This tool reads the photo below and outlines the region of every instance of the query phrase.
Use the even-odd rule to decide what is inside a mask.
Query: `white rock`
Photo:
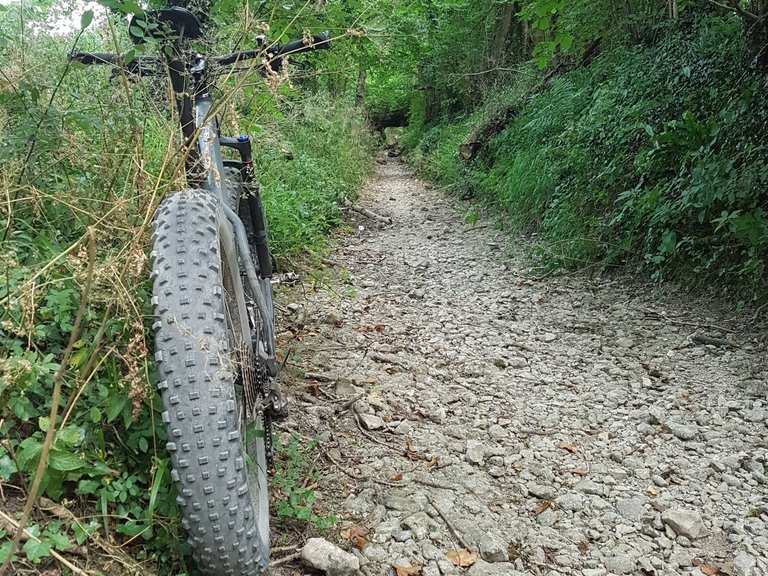
[[[358,558],[322,538],[312,538],[307,541],[301,552],[301,557],[304,563],[313,568],[321,571],[330,576],[353,576],[359,571],[360,565]]]
[[[508,562],[509,560],[507,546],[503,543],[495,536],[491,534],[486,533],[481,536],[479,543],[479,548],[482,559],[490,563],[503,562]]]
[[[617,503],[617,509],[620,515],[627,519],[635,522],[640,521],[644,510],[644,506],[647,500],[647,498],[640,496],[634,496],[628,498],[620,499]]]
[[[567,493],[558,497],[555,501],[555,503],[560,509],[574,512],[577,512],[584,507],[584,497],[578,493]]]
[[[555,492],[554,488],[550,486],[533,483],[530,483],[527,488],[529,493],[537,498],[547,500],[551,500],[555,498]]]
[[[743,551],[739,551],[736,555],[733,562],[735,576],[752,576],[755,574],[756,560],[754,557]]]
[[[679,509],[670,509],[663,512],[661,516],[662,521],[673,530],[675,534],[684,536],[692,540],[700,538],[706,535],[706,529],[702,519],[699,513],[694,511]]]
[[[385,424],[382,418],[376,415],[372,414],[361,414],[359,417],[364,427],[368,430],[375,430],[379,429],[384,428]]]
[[[469,570],[466,574],[469,576],[523,576],[522,573],[514,569],[514,564],[506,562],[502,563],[489,563],[479,559]]]
[[[467,440],[466,447],[466,459],[470,464],[479,465],[483,464],[485,457],[485,447],[480,441],[474,440]]]
[[[404,435],[410,434],[413,429],[413,425],[407,420],[403,420],[395,429],[395,433],[399,434]]]
[[[694,439],[698,436],[698,431],[696,427],[692,425],[689,425],[677,422],[668,422],[667,425],[672,434],[683,441],[689,441]]]
[[[574,487],[578,491],[588,494],[602,496],[604,492],[603,486],[589,479],[585,479],[578,482]]]
[[[414,539],[420,540],[426,537],[431,527],[435,525],[434,521],[424,512],[418,512],[406,518],[401,523],[412,532]]]
[[[604,563],[609,572],[616,574],[629,574],[633,573],[636,567],[636,559],[628,554],[620,553],[606,559]]]

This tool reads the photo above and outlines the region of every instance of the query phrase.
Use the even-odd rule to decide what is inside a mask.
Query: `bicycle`
[[[162,57],[139,56],[125,63],[118,54],[75,52],[69,57],[84,64],[108,64],[133,77],[169,75],[186,149],[186,172],[191,188],[168,196],[155,214],[152,258],[155,358],[159,373],[158,387],[164,409],[162,415],[182,519],[197,567],[204,573],[231,576],[263,575],[269,560],[269,515],[268,470],[271,458],[271,421],[286,408],[279,386],[272,293],[273,266],[259,188],[254,181],[251,138],[221,136],[212,95],[213,79],[222,68],[253,59],[263,59],[258,68],[265,73],[279,72],[288,56],[330,47],[331,40],[328,32],[283,44],[268,45],[261,36],[256,49],[210,58],[195,52],[190,43],[203,35],[199,18],[184,7],[175,6],[132,16],[128,30],[135,43],[150,37],[163,39]],[[240,159],[224,160],[221,147],[233,149]]]

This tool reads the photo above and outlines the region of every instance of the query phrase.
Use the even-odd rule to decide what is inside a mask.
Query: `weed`
[[[479,211],[477,207],[473,205],[468,207],[464,215],[464,222],[469,225],[473,226],[479,221],[480,215]]]
[[[318,476],[315,470],[315,461],[318,457],[316,440],[303,444],[298,436],[292,435],[275,443],[276,454],[275,465],[275,473],[273,477],[273,493],[276,512],[279,517],[309,522],[318,529],[328,529],[336,523],[336,519],[333,515],[325,516],[317,513],[317,499],[316,494],[312,486],[317,481]]]

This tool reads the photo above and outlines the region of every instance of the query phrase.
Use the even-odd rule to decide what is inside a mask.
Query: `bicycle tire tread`
[[[156,361],[160,377],[158,387],[164,408],[162,418],[168,432],[167,449],[171,458],[173,479],[177,485],[182,519],[198,568],[204,573],[231,576],[253,576],[263,573],[267,559],[263,553],[246,477],[244,453],[238,425],[238,412],[234,388],[235,373],[230,355],[226,321],[216,200],[203,191],[193,190],[175,194],[163,202],[156,216],[153,257],[153,304],[155,315]]]

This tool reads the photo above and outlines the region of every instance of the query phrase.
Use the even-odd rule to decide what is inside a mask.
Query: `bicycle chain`
[[[270,407],[267,403],[270,387],[269,377],[267,368],[263,362],[257,360],[256,374],[258,387],[262,402],[262,408],[261,412],[263,427],[265,451],[266,454],[267,468],[272,468],[273,464],[272,417]]]

